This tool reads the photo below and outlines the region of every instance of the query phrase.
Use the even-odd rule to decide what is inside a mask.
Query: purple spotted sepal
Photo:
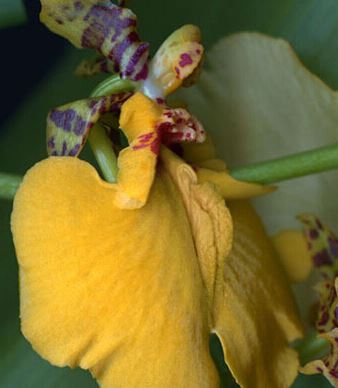
[[[122,93],[109,96],[94,98],[78,101],[56,108],[49,112],[47,119],[47,146],[48,154],[52,156],[78,156],[84,146],[90,130],[103,114],[110,112],[118,112],[122,105],[131,95],[131,93]]]
[[[303,225],[303,230],[309,251],[313,261],[314,266],[321,276],[321,281],[317,284],[316,289],[320,297],[318,317],[316,323],[316,328],[319,333],[323,333],[328,332],[338,326],[338,317],[335,315],[338,314],[333,306],[337,298],[335,281],[338,274],[338,239],[332,231],[316,217],[308,214],[298,216]]]
[[[307,241],[309,251],[312,257],[314,266],[325,279],[331,279],[338,275],[338,239],[332,231],[315,216],[307,214],[303,214],[298,217],[303,225],[305,237]]]
[[[321,334],[320,337],[327,340],[330,344],[330,350],[328,354],[322,358],[310,362],[300,369],[301,372],[307,374],[323,374],[327,379],[334,387],[338,387],[338,328],[336,327],[331,330],[331,331]],[[337,278],[335,287],[336,289],[336,294],[335,305],[337,310],[337,298],[338,280]]]
[[[306,214],[299,216],[304,228],[304,234],[307,241],[309,251],[312,257],[314,266],[320,274],[323,279],[317,284],[316,289],[320,296],[316,326],[317,331],[321,337],[329,341],[331,346],[330,353],[323,358],[307,363],[301,370],[303,373],[310,374],[322,373],[330,382],[333,386],[338,387],[338,240],[334,233],[315,216]]]
[[[126,8],[120,7],[107,0],[103,1],[91,0],[78,0],[74,1],[66,0],[41,0],[42,9],[40,16],[41,21],[51,30],[67,39],[77,47],[94,49],[102,56],[106,59],[105,68],[113,68],[115,73],[119,73],[122,78],[128,78],[135,81],[146,80],[148,73],[148,69],[149,43],[141,41],[136,30],[137,24],[137,20],[135,14],[130,10]]]

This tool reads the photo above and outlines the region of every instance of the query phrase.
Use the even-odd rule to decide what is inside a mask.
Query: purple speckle
[[[338,306],[336,306],[334,311],[335,319],[338,320]]]
[[[336,370],[330,370],[329,374],[330,372],[330,376],[331,374],[334,378],[338,379],[338,371]]]
[[[144,80],[147,78],[148,74],[148,67],[146,62],[143,67],[139,73],[135,76],[135,80],[137,81]]]
[[[332,260],[327,250],[325,249],[323,249],[323,250],[314,255],[313,259],[315,267],[316,266],[330,265],[332,264]]]
[[[83,19],[89,25],[83,32],[81,40],[81,46],[95,49],[113,62],[115,71],[120,72],[122,76],[128,76],[136,80],[133,74],[137,64],[141,67],[147,66],[148,52],[149,48],[147,43],[141,42],[136,31],[136,19],[134,15],[130,10],[122,8],[110,3],[92,6]],[[133,45],[135,49],[129,58],[121,62],[126,50]]]
[[[80,149],[80,144],[76,144],[69,152],[69,154],[68,152],[69,156],[73,156],[73,157],[77,155]]]
[[[72,131],[71,130],[72,122],[76,116],[76,112],[72,109],[68,109],[64,111],[59,110],[55,109],[56,110],[52,110],[49,117],[52,122],[59,128],[61,128],[68,132]]]
[[[48,148],[53,149],[55,149],[55,136],[53,136],[49,138],[47,144]]]
[[[326,324],[327,323],[329,319],[329,315],[327,311],[324,311],[321,316],[320,318],[320,322],[319,320],[318,325],[322,326]]]
[[[163,105],[165,102],[165,100],[163,98],[159,97],[158,98],[157,96],[156,101],[159,105]]]
[[[137,64],[140,60],[143,55],[149,50],[149,44],[145,42],[144,42],[139,45],[138,46],[136,50],[129,60],[129,62],[125,71],[125,75],[128,76],[132,75],[132,74],[135,70],[135,68]]]
[[[180,67],[184,67],[192,64],[193,62],[192,58],[191,57],[188,53],[184,53],[180,55],[180,60],[179,65]]]
[[[84,120],[79,116],[78,115],[74,126],[73,132],[78,136],[83,135],[85,133],[86,129],[86,124],[87,124],[85,120]]]
[[[83,4],[79,1],[75,1],[74,3],[74,7],[76,11],[80,11],[84,8]]]
[[[314,240],[318,238],[319,234],[317,230],[315,229],[310,229],[309,232],[309,238],[312,240]]]
[[[317,219],[316,220],[316,224],[318,228],[318,229],[323,230],[323,226],[321,222]]]
[[[118,71],[120,70],[120,66],[124,52],[138,39],[136,32],[132,31],[121,41],[113,46],[113,47],[109,54],[109,59],[113,60],[115,64],[115,70]]]
[[[67,149],[67,145],[66,141],[64,141],[62,147],[62,151],[61,155],[64,156],[66,155]]]
[[[338,258],[338,243],[337,239],[331,236],[330,236],[328,240],[329,244],[330,252],[334,257]]]
[[[88,101],[88,104],[89,108],[94,108],[96,106],[97,102],[97,101],[96,99],[92,99]]]

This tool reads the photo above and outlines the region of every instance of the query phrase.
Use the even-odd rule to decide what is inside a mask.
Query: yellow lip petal
[[[229,207],[234,224],[234,240],[232,250],[225,261],[224,270],[218,274],[214,314],[215,318],[215,331],[220,338],[223,347],[225,360],[237,381],[243,387],[250,388],[273,387],[280,388],[289,387],[297,375],[298,361],[297,353],[288,346],[290,342],[301,336],[302,332],[294,302],[288,282],[267,236],[257,216],[250,205],[244,201],[230,202]]]
[[[137,210],[120,209],[113,204],[114,186],[103,182],[90,165],[76,158],[47,158],[29,171],[15,198],[12,220],[12,227],[20,271],[21,316],[23,333],[41,355],[56,365],[78,366],[90,370],[103,387],[218,387],[218,376],[208,351],[209,330],[208,317],[208,304],[192,237],[190,224],[179,192],[165,168],[160,164],[148,201],[145,206]]]

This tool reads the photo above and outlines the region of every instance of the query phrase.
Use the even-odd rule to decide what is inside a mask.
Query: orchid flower
[[[189,109],[173,108],[166,98],[198,67],[203,49],[197,39],[190,36],[196,58],[191,55],[179,59],[195,64],[187,73],[176,72],[171,59],[180,57],[165,43],[151,62],[147,61],[147,44],[138,39],[132,42],[134,55],[139,47],[143,50],[140,61],[132,71],[115,55],[108,62],[103,49],[95,60],[83,62],[78,72],[92,74],[98,71],[117,71],[131,89],[111,95],[111,90],[52,110],[48,118],[47,143],[51,157],[39,163],[28,172],[15,200],[13,218],[13,233],[20,266],[22,330],[37,351],[55,365],[79,366],[90,371],[102,386],[218,386],[218,377],[208,349],[209,332],[215,332],[221,340],[225,360],[236,380],[243,386],[290,386],[297,375],[298,361],[296,353],[288,344],[303,334],[287,278],[303,280],[310,268],[290,266],[290,255],[270,240],[259,219],[245,199],[271,192],[271,187],[237,181],[230,176],[227,167],[218,157],[226,148],[220,147],[228,132],[209,122],[226,105],[222,94],[217,101],[208,97],[201,109],[194,104],[196,95],[184,96]],[[117,121],[109,121],[110,114],[115,115],[129,142],[129,148],[119,148],[117,182],[106,183],[90,165],[76,158],[88,138],[94,150],[99,132],[113,136]],[[236,41],[239,51],[227,56],[223,47],[214,50],[219,58],[235,60],[249,49]],[[205,73],[202,77],[202,98],[219,89]],[[60,14],[48,15],[45,7],[45,21],[55,20],[55,31],[65,24]],[[264,38],[248,34],[247,39],[259,47]],[[279,43],[272,42],[261,53],[279,51]],[[298,62],[289,73],[308,74]],[[236,129],[231,116],[220,121]],[[222,155],[227,163],[234,160],[230,151]],[[255,88],[255,78],[248,73],[248,84]],[[218,154],[210,141],[209,130],[216,141]],[[203,128],[196,118],[201,119],[208,134],[206,142]],[[303,241],[296,234],[297,246],[301,250]],[[115,174],[107,174],[104,179],[113,182]],[[215,115],[204,112],[210,106],[215,109]],[[279,194],[271,194],[261,198],[261,203],[268,199]],[[195,38],[197,29],[190,26],[182,31],[194,31]],[[180,149],[179,156],[173,152],[177,142]],[[263,120],[251,121],[255,129]],[[172,34],[173,41],[182,32]],[[227,68],[221,60],[216,65]],[[191,107],[195,117],[189,113]]]
[[[214,149],[198,121],[182,109],[168,109],[163,99],[180,85],[198,65],[203,51],[197,29],[191,26],[183,27],[168,38],[150,63],[142,62],[145,44],[140,42],[134,30],[136,23],[130,12],[111,3],[97,4],[92,1],[75,3],[44,1],[42,5],[42,20],[53,29],[81,45],[95,48],[112,62],[108,67],[120,72],[121,77],[141,82],[135,93],[99,97],[52,110],[47,121],[47,145],[52,157],[38,164],[28,172],[15,198],[12,219],[12,229],[20,270],[21,325],[23,333],[38,353],[55,365],[87,368],[102,387],[125,386],[218,386],[219,380],[209,352],[209,334],[215,331],[221,340],[226,360],[237,381],[244,387],[271,382],[277,386],[290,385],[297,375],[298,361],[296,351],[288,347],[289,343],[303,335],[287,280],[259,220],[245,198],[269,191],[260,185],[237,182],[229,177],[224,164],[216,158]],[[113,184],[103,182],[92,167],[76,158],[99,115],[120,110],[119,126],[128,138],[129,146],[119,153],[117,182]],[[170,144],[182,142],[183,160],[170,151]],[[243,335],[239,320],[251,327],[250,333]],[[46,227],[43,221],[52,210],[53,218]],[[196,172],[184,160],[185,151],[190,163],[194,163]],[[252,370],[258,366],[257,373],[252,377]],[[262,331],[263,322],[270,322]],[[193,143],[205,143],[197,148]],[[229,200],[228,208],[223,199]]]

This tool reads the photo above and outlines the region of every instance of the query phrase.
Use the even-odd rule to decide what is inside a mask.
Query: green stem
[[[334,144],[329,146],[276,159],[242,167],[238,167],[231,170],[230,174],[237,179],[248,182],[255,182],[267,184],[330,170],[338,168],[338,144]],[[96,130],[92,129],[89,140],[95,155],[101,155],[99,163],[105,177],[110,177],[109,180],[113,181],[112,174],[116,174],[117,170],[116,160],[117,160],[112,148],[112,144],[107,136],[103,133],[104,129]],[[20,181],[20,177],[0,173],[0,198],[12,198]],[[103,158],[107,162],[102,162]]]
[[[269,184],[291,179],[338,168],[338,143],[332,145],[312,150],[283,157],[250,165],[233,168],[230,173],[235,179],[256,183]]]
[[[1,0],[0,23],[0,27],[1,29],[19,25],[24,23],[27,21],[27,17],[26,10],[24,4],[22,0]]]
[[[22,177],[15,175],[3,173],[0,173],[0,199],[12,199],[14,196],[16,191],[22,180]]]
[[[311,335],[300,342],[295,347],[299,354],[301,365],[305,364],[312,360],[321,358],[327,354],[330,350],[330,345],[328,341],[315,335]]]
[[[90,135],[88,140],[93,152],[96,159],[99,165],[103,175],[106,181],[110,183],[115,183],[118,169],[117,164],[117,158],[115,154],[113,149],[113,145],[111,141],[107,135],[105,129],[99,124],[95,124],[91,130]]]
[[[112,183],[116,182],[117,173],[118,171],[117,162],[117,158],[113,149],[113,145],[106,133],[105,129],[97,123],[91,130],[88,140],[92,150],[104,177],[108,182]],[[116,93],[132,91],[135,90],[136,83],[126,79],[122,79],[117,75],[112,75],[99,84],[91,93],[91,97],[106,96]]]
[[[117,75],[114,74],[103,81],[95,87],[91,94],[91,97],[95,97],[108,96],[115,93],[134,91],[136,88],[136,83],[127,79],[122,79]]]
[[[101,125],[97,124],[92,128],[89,138],[89,143],[101,169],[103,176],[107,181],[112,183],[116,181],[117,172],[118,170],[117,163],[117,159],[113,149],[112,144],[104,129]],[[92,97],[103,96],[121,92],[131,91],[135,89],[135,83],[128,80],[122,80],[118,75],[114,75],[107,78],[95,88],[91,94]],[[0,173],[0,199],[12,199],[23,177],[4,173]]]

